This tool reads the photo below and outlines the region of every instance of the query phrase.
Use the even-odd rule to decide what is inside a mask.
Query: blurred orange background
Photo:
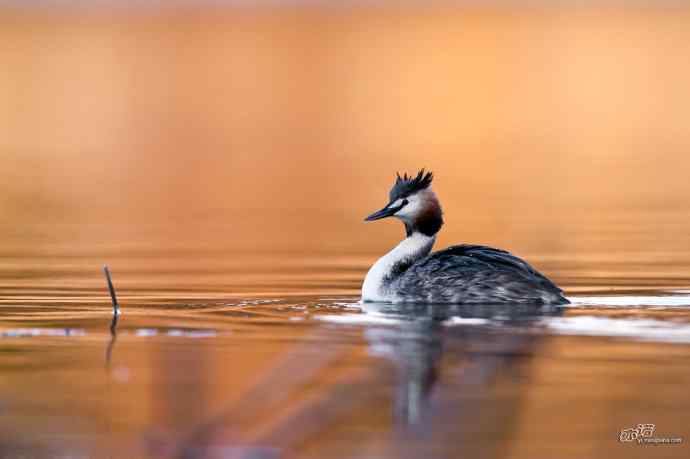
[[[328,333],[313,340],[317,322],[287,322],[289,316],[317,311],[323,298],[357,300],[366,269],[405,234],[397,222],[363,223],[364,216],[384,205],[396,172],[432,169],[447,221],[436,247],[463,242],[491,244],[520,254],[572,294],[620,290],[686,291],[690,280],[690,2],[488,2],[435,3],[382,1],[374,6],[311,2],[280,6],[165,6],[165,2],[148,2],[149,7],[62,7],[0,6],[0,272],[4,327],[88,327],[85,337],[7,345],[1,391],[11,410],[3,418],[1,440],[20,438],[33,446],[44,422],[66,424],[66,413],[85,413],[83,432],[126,432],[162,425],[182,429],[248,395],[257,380],[283,386],[268,370],[302,341],[311,353],[293,360],[295,375],[323,366],[304,391],[353,406],[351,421],[328,424],[319,419],[310,452],[336,444],[345,452],[388,447],[390,373],[359,340],[360,331]],[[647,448],[614,449],[618,429],[656,421],[663,435],[684,435],[687,350],[679,345],[547,337],[510,352],[529,377],[506,370],[480,410],[459,413],[484,433],[469,446],[490,445],[506,457],[546,457],[555,447],[568,457],[588,457],[601,450],[612,457],[649,457]],[[113,360],[132,367],[132,381],[126,390],[101,373],[110,304],[99,267],[111,265],[130,333],[121,337]],[[459,342],[446,344],[448,370],[492,356],[458,330]],[[291,410],[307,402],[298,397],[248,426],[302,431]],[[171,347],[164,327],[206,327],[235,334]],[[638,315],[685,323],[685,312],[625,308],[604,314]],[[231,298],[292,298],[315,299],[282,312],[284,304],[229,302]],[[333,364],[311,359],[342,348],[351,355]],[[160,327],[159,342],[133,334]],[[442,442],[424,441],[422,447],[448,447]],[[468,428],[453,416],[452,429]],[[261,397],[246,405],[265,408]],[[369,437],[348,436],[369,429]]]
[[[687,240],[690,187],[688,172],[690,144],[690,6],[624,6],[608,2],[581,7],[498,3],[491,6],[402,6],[386,1],[375,7],[351,6],[120,8],[3,8],[0,12],[0,213],[8,224],[27,222],[116,222],[133,225],[154,221],[174,221],[180,237],[200,222],[219,221],[246,224],[232,236],[251,246],[284,240],[285,244],[380,248],[402,235],[397,224],[364,225],[361,218],[384,203],[395,172],[431,168],[447,215],[442,244],[467,241],[501,244],[526,251],[571,252],[620,246],[630,250],[657,249],[690,250]]]

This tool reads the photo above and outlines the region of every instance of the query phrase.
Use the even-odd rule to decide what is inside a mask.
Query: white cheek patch
[[[402,205],[403,199],[399,199],[394,202],[388,205],[387,207],[390,208],[398,207]]]
[[[408,198],[408,204],[394,214],[401,218],[411,218],[418,213],[421,208],[421,202],[418,196],[414,195]]]

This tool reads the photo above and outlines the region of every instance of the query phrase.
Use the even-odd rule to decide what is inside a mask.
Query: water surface
[[[168,2],[133,2],[147,7],[80,7],[89,2],[13,2],[0,11],[0,457],[247,458],[607,458],[690,457],[690,237],[690,129],[690,8],[677,2],[411,2],[345,2],[280,2],[254,8],[243,2],[196,2],[207,6],[168,7]],[[561,309],[361,306],[359,286],[369,266],[404,234],[398,223],[363,224],[362,218],[383,205],[396,171],[413,173],[423,166],[433,170],[446,221],[437,248],[459,243],[488,244],[520,255],[564,287],[573,304]],[[648,446],[619,441],[620,431],[654,423],[656,438],[684,438],[683,444]],[[110,333],[111,310],[101,266],[110,265],[123,309],[115,334]]]
[[[0,446],[3,457],[365,457],[546,457],[559,450],[559,457],[589,457],[603,453],[615,457],[687,457],[687,444],[654,447],[618,442],[619,431],[644,423],[655,423],[657,436],[690,438],[687,389],[690,379],[690,290],[681,286],[643,287],[635,276],[596,276],[597,265],[535,257],[538,264],[563,284],[574,304],[561,308],[361,305],[358,294],[360,282],[376,253],[339,253],[333,249],[244,250],[223,238],[165,242],[165,226],[149,226],[156,240],[142,230],[121,235],[117,225],[94,226],[105,245],[88,238],[74,242],[75,226],[30,226],[31,232],[16,237],[6,228],[0,263],[0,368]],[[111,311],[101,263],[110,263],[123,311],[114,336],[110,332]],[[663,279],[666,266],[646,269],[645,276]],[[209,235],[226,230],[212,227],[198,230]],[[660,283],[683,284],[673,277]]]

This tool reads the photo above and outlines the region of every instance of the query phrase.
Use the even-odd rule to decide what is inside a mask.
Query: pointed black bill
[[[372,221],[382,219],[393,215],[399,210],[403,207],[403,205],[397,206],[391,206],[392,203],[390,203],[385,207],[378,211],[373,213],[365,218],[365,221]]]

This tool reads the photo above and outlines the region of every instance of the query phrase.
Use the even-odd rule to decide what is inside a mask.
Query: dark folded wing
[[[567,302],[559,288],[552,282],[523,260],[503,250],[479,245],[457,245],[434,253],[414,264],[397,280],[397,290],[402,298],[412,301],[455,303],[502,303],[509,302],[558,304]]]

